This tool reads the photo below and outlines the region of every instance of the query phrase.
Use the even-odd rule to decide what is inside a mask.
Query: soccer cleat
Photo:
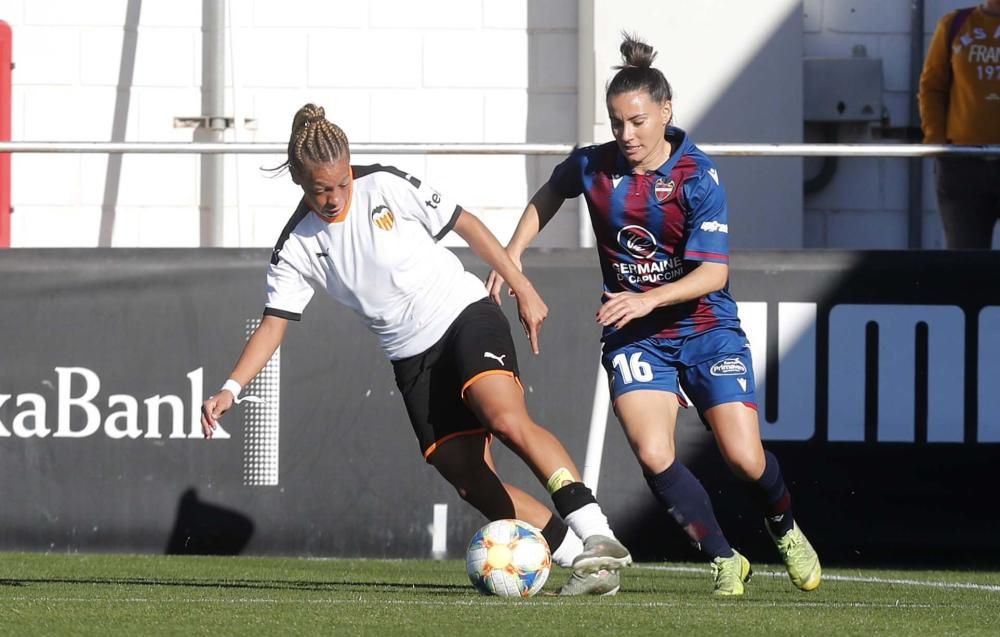
[[[584,574],[573,573],[567,583],[561,587],[558,594],[562,596],[591,595],[608,596],[614,595],[620,590],[620,577],[618,572],[603,569],[596,572]]]
[[[711,564],[714,580],[714,589],[713,594],[723,596],[742,596],[745,590],[744,583],[749,581],[752,575],[751,565],[746,558],[734,550],[732,557],[717,557],[712,560]]]
[[[574,572],[583,575],[604,570],[615,571],[632,563],[631,555],[627,548],[614,538],[601,535],[592,535],[584,540],[584,550],[573,559],[572,566]]]
[[[786,569],[793,584],[798,588],[804,591],[813,591],[820,585],[821,577],[821,566],[816,552],[800,529],[797,524],[793,522],[793,528],[779,538],[771,536],[786,565]]]

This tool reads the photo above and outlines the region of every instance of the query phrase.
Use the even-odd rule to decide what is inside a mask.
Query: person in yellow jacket
[[[918,94],[924,144],[1000,145],[1000,0],[986,0],[980,6],[949,12],[937,24],[922,71]],[[990,249],[993,230],[1000,215],[1000,156],[951,156],[936,158],[935,167],[937,200],[947,245],[950,249]]]

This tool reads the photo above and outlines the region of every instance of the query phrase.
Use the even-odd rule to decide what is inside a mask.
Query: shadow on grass
[[[213,588],[224,589],[310,591],[324,592],[367,591],[380,590],[395,593],[411,590],[446,593],[458,591],[469,592],[469,586],[462,584],[449,584],[369,582],[342,581],[334,582],[291,580],[225,580],[168,578],[160,579],[127,577],[123,578],[63,577],[25,577],[23,578],[0,578],[0,586],[20,587],[25,586],[54,584],[165,587],[181,587],[207,589]]]

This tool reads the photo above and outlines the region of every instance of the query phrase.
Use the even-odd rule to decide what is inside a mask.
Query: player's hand
[[[497,305],[501,305],[501,294],[505,281],[502,276],[498,274],[495,270],[491,270],[486,281],[486,287],[490,297]],[[512,293],[509,289],[507,294],[511,295]]]
[[[217,428],[219,418],[231,408],[234,403],[234,396],[227,390],[221,390],[215,395],[210,397],[203,403],[201,415],[201,423],[203,434],[206,439],[212,438],[215,430]]]
[[[596,315],[596,321],[603,326],[612,326],[619,329],[633,320],[647,315],[654,309],[655,305],[645,294],[626,291],[624,292],[605,292],[604,294],[607,299],[599,309]]]
[[[514,294],[518,304],[518,311],[520,320],[525,333],[528,337],[533,354],[539,354],[539,335],[542,324],[547,316],[548,312],[547,306],[540,296],[530,284]]]
[[[497,305],[501,305],[502,293],[503,287],[505,283],[505,279],[498,273],[492,269],[486,281],[486,287],[490,297]],[[523,271],[522,265],[519,257],[508,253],[510,259],[519,270]],[[514,291],[508,288],[508,296],[515,296]]]

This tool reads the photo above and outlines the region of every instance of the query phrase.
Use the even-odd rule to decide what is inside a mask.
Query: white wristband
[[[238,398],[243,389],[241,385],[236,381],[230,378],[223,385],[220,389],[220,392],[224,390],[228,391],[232,394],[234,398]]]

